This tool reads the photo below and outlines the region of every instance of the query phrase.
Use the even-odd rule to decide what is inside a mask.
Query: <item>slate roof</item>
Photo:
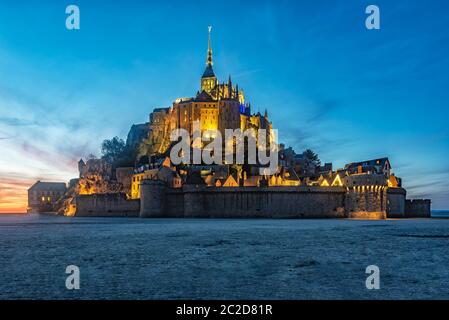
[[[215,76],[212,66],[209,64],[207,65],[202,77],[203,78],[215,77]]]
[[[38,181],[33,185],[31,186],[29,190],[35,190],[54,191],[63,191],[65,192],[67,188],[65,183],[61,182],[44,182]]]
[[[210,102],[214,101],[213,99],[207,92],[203,91],[197,95],[195,99],[195,101],[202,102]]]
[[[367,171],[378,173],[383,173],[383,171],[387,164],[388,164],[388,169],[392,168],[391,167],[389,160],[387,157],[383,157],[385,158],[380,158],[376,159],[352,163],[345,165],[345,168],[348,172],[353,173],[358,171],[358,167],[362,167],[362,171],[365,172],[369,172]]]
[[[384,167],[385,163],[388,162],[389,162],[388,157],[383,157],[385,158],[381,158],[370,160],[364,161],[351,163],[346,165],[345,167],[347,168],[351,168],[361,166],[379,166]]]

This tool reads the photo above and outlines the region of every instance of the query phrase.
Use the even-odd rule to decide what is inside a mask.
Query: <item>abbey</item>
[[[213,69],[213,57],[211,41],[211,27],[209,27],[206,66],[199,83],[199,89],[194,97],[176,99],[171,107],[154,109],[150,116],[146,134],[143,144],[139,151],[141,155],[155,155],[165,153],[170,146],[170,133],[176,129],[184,129],[193,134],[194,122],[199,121],[202,131],[217,130],[224,136],[226,129],[240,129],[244,131],[250,128],[257,130],[261,129],[272,130],[272,124],[269,120],[267,112],[263,114],[251,114],[251,104],[245,101],[244,91],[232,82],[231,75],[226,82],[220,83]],[[139,143],[137,130],[142,130],[143,125],[137,125],[130,131],[128,144],[135,145]]]

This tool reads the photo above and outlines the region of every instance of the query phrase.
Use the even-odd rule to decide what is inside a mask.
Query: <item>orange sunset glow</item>
[[[27,206],[27,190],[33,182],[24,180],[3,180],[3,178],[0,182],[0,214],[7,213],[25,213]]]

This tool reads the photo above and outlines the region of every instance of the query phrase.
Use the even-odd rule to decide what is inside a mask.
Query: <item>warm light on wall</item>
[[[328,181],[325,179],[324,179],[321,184],[320,186],[324,187],[328,187],[329,185]]]
[[[69,204],[69,205],[66,209],[64,213],[65,216],[71,217],[75,216],[76,210],[76,205],[72,204]]]
[[[341,179],[339,175],[340,174],[337,174],[333,182],[332,181],[332,186],[343,186],[342,180]]]
[[[387,179],[387,183],[388,187],[392,188],[396,188],[400,186],[399,185],[398,181],[394,175],[392,175],[388,178],[390,179]]]

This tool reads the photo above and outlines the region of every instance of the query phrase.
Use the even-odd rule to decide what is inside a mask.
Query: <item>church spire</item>
[[[206,62],[206,66],[205,70],[201,79],[201,91],[205,91],[209,94],[212,90],[217,84],[217,80],[212,67],[213,63],[212,57],[211,38],[211,31],[212,27],[210,25],[208,28],[208,49]]]
[[[212,26],[208,26],[208,48],[206,64],[208,66],[212,66],[213,64],[212,54],[211,39],[211,34]]]

